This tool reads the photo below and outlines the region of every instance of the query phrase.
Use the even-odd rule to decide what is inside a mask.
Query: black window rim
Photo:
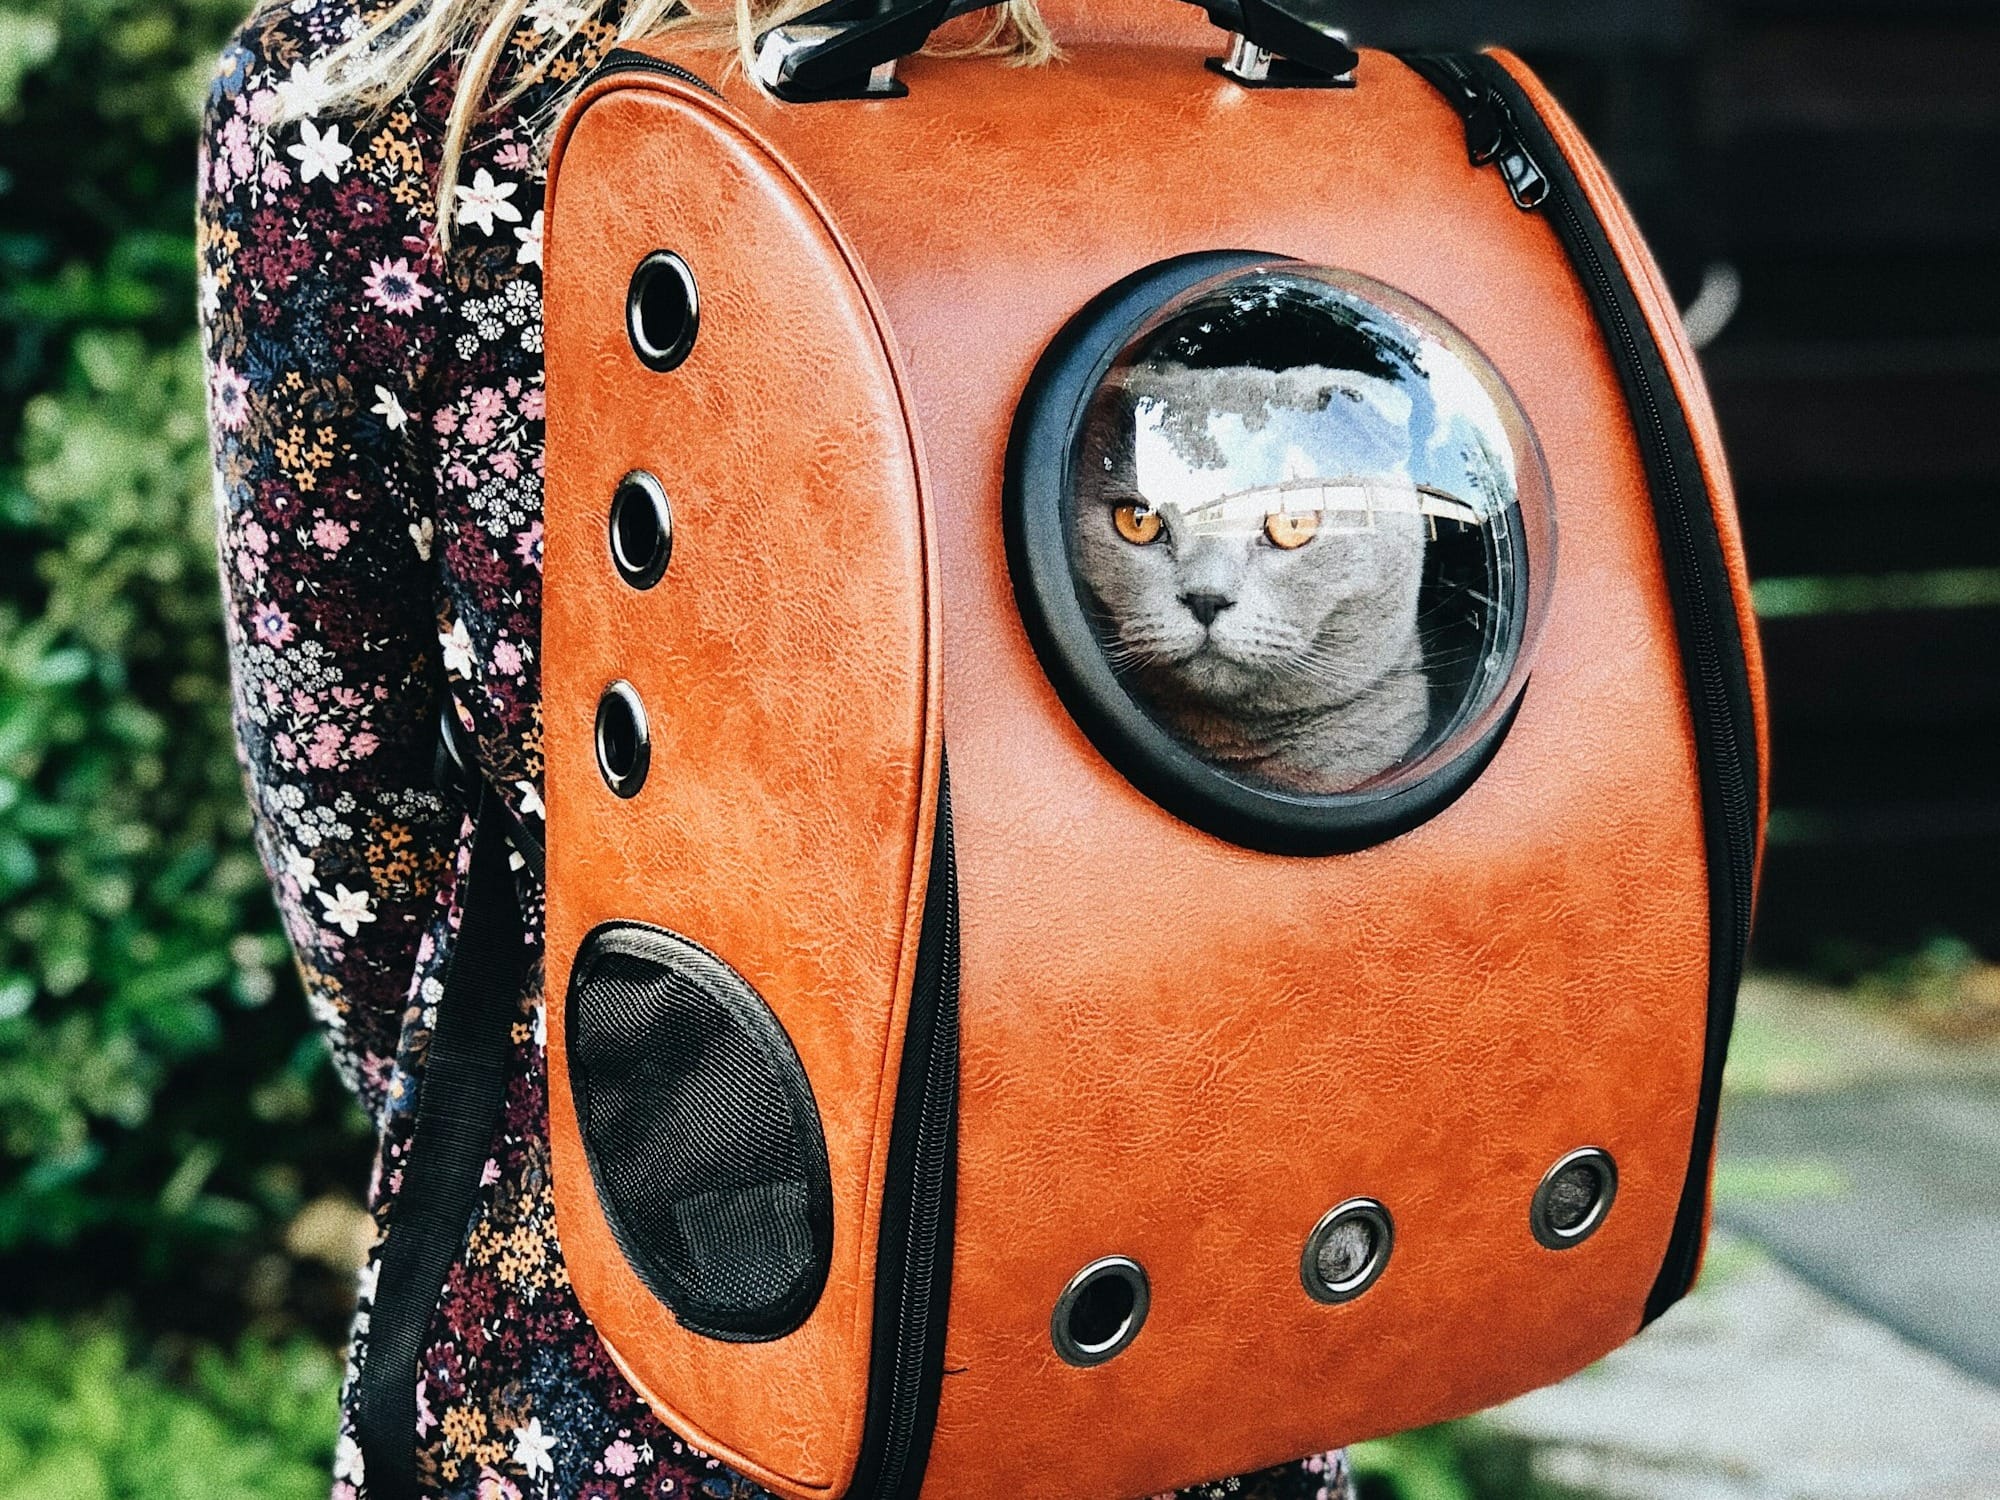
[[[660,249],[646,255],[634,270],[629,285],[626,307],[627,333],[635,354],[648,369],[660,373],[671,372],[687,360],[698,338],[700,315],[700,292],[691,266],[675,251]],[[665,341],[656,340],[648,322],[647,304],[649,291],[662,280],[669,282],[681,301],[679,325]]]
[[[661,482],[649,471],[637,469],[627,473],[616,486],[607,521],[607,543],[615,569],[628,585],[638,590],[650,589],[662,579],[671,560],[673,541],[671,505]],[[633,507],[643,505],[653,528],[653,545],[644,557],[633,557],[626,552],[624,518]]]
[[[593,737],[597,764],[606,786],[621,799],[635,798],[644,785],[650,770],[650,730],[644,703],[631,683],[621,679],[608,685],[601,694],[595,718]],[[614,756],[614,734],[629,734],[631,742],[629,756]],[[620,770],[613,760],[629,758],[630,764]]]
[[[1603,1147],[1587,1146],[1566,1153],[1549,1168],[1538,1185],[1530,1204],[1530,1226],[1535,1240],[1545,1248],[1560,1251],[1576,1247],[1593,1236],[1608,1218],[1618,1194],[1618,1172],[1615,1159]],[[1592,1174],[1595,1190],[1586,1212],[1577,1221],[1565,1227],[1555,1219],[1554,1194],[1564,1174],[1581,1166]]]
[[[1249,786],[1207,763],[1158,725],[1114,675],[1076,593],[1065,525],[1066,494],[1075,446],[1089,403],[1127,343],[1172,299],[1217,276],[1276,263],[1305,264],[1271,251],[1219,250],[1185,254],[1138,270],[1090,301],[1049,344],[1028,381],[1011,431],[1005,466],[1003,522],[1010,575],[1022,620],[1041,665],[1068,711],[1112,767],[1167,812],[1227,842],[1268,853],[1311,857],[1356,852],[1407,832],[1443,811],[1469,788],[1497,752],[1519,711],[1526,680],[1481,736],[1415,782],[1312,798]]]
[[[1373,1287],[1387,1269],[1394,1246],[1394,1222],[1387,1208],[1379,1200],[1363,1197],[1348,1200],[1329,1210],[1315,1225],[1307,1239],[1301,1258],[1301,1279],[1307,1293],[1318,1303],[1336,1305],[1354,1300]],[[1370,1249],[1360,1268],[1347,1276],[1333,1281],[1322,1275],[1318,1262],[1320,1251],[1337,1228],[1349,1222],[1365,1223],[1371,1234]]]
[[[1149,1316],[1151,1301],[1150,1280],[1140,1262],[1125,1255],[1109,1255],[1089,1263],[1073,1277],[1062,1292],[1051,1315],[1051,1341],[1060,1359],[1078,1369],[1092,1369],[1116,1358],[1138,1338]],[[1084,1300],[1095,1289],[1111,1284],[1125,1292],[1128,1300],[1114,1327],[1104,1337],[1088,1340],[1080,1335],[1075,1322]]]

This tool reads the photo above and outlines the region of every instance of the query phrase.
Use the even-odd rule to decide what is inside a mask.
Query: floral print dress
[[[379,1135],[369,1206],[384,1226],[404,1169],[428,1040],[457,923],[455,890],[469,859],[471,824],[433,788],[438,715],[447,693],[471,731],[487,780],[530,824],[541,816],[539,663],[544,407],[540,293],[543,178],[536,137],[553,103],[614,39],[599,21],[541,64],[549,31],[576,19],[563,0],[530,3],[500,81],[532,80],[515,105],[474,132],[451,205],[452,249],[439,253],[432,219],[437,160],[456,75],[450,57],[396,106],[366,120],[328,107],[323,60],[359,23],[354,0],[294,0],[260,9],[225,52],[208,100],[200,164],[199,251],[221,562],[237,727],[260,844],[315,1018]],[[426,1334],[417,1394],[418,1475],[428,1493],[480,1500],[646,1496],[752,1497],[764,1492],[673,1436],[621,1376],[574,1298],[557,1241],[549,1178],[539,958],[520,1001],[504,1110],[466,1242]],[[1348,1500],[1344,1463],[1333,1454],[1202,1490],[1254,1500]],[[380,1245],[361,1279],[332,1495],[357,1500],[369,1493],[353,1422],[354,1373],[365,1360]],[[531,938],[540,938],[540,896],[526,870],[517,872]]]

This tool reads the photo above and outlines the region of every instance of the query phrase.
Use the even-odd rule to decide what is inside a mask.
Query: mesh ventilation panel
[[[753,1342],[781,1337],[805,1322],[825,1285],[832,1244],[832,1194],[821,1122],[802,1066],[784,1030],[760,995],[728,965],[691,942],[656,928],[622,922],[598,928],[585,940],[574,966],[567,1008],[567,1039],[572,1085],[585,1150],[602,1207],[625,1256],[642,1280],[690,1330],[717,1338]]]

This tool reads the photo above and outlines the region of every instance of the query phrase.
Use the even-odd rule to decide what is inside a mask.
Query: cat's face
[[[1424,519],[1409,505],[1371,505],[1355,485],[1331,494],[1307,482],[1369,475],[1390,489],[1408,477],[1409,399],[1384,381],[1318,366],[1275,372],[1240,367],[1200,370],[1169,366],[1132,371],[1121,394],[1100,404],[1085,432],[1074,517],[1076,558],[1115,668],[1135,678],[1167,709],[1274,714],[1340,705],[1375,690],[1412,657],[1424,550]]]

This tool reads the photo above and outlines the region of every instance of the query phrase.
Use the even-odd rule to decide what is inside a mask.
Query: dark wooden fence
[[[1773,709],[1775,812],[1758,944],[1767,961],[1868,961],[1944,934],[1967,939],[2000,957],[2000,4],[1956,0],[1721,0],[1707,7],[1635,6],[1626,26],[1565,31],[1564,7],[1541,7],[1523,47],[1601,147],[1658,249],[1684,307],[1708,280],[1712,307],[1735,278],[1741,303],[1703,356],[1730,449],[1758,593]]]

